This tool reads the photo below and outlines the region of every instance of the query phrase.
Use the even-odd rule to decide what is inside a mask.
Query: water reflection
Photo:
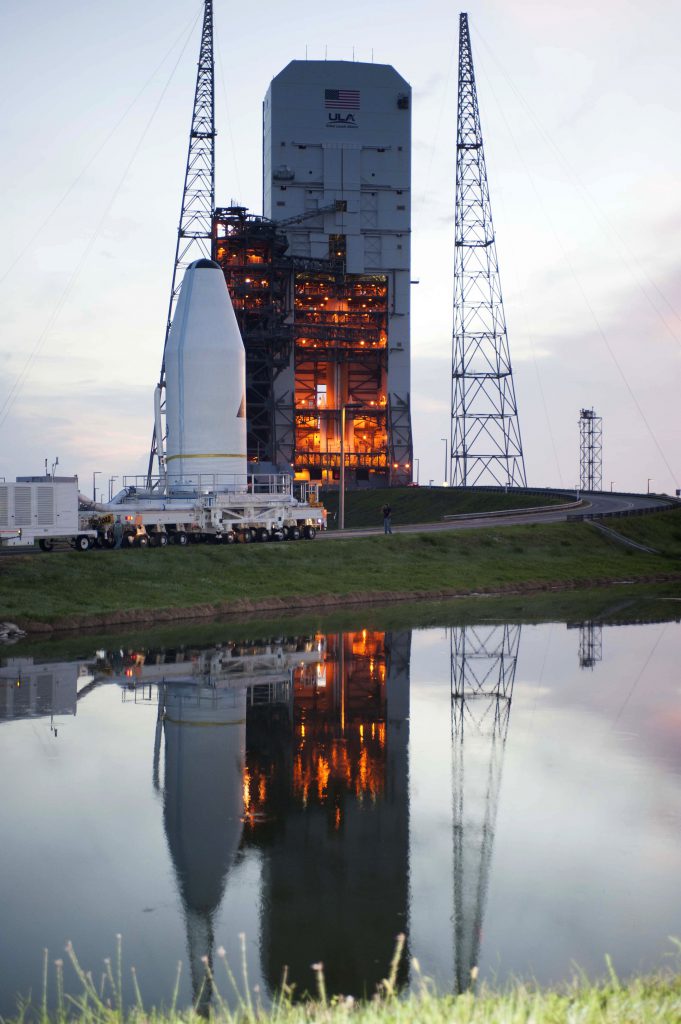
[[[410,632],[389,633],[364,631],[326,636],[322,661],[296,671],[289,714],[285,722],[275,707],[259,706],[248,721],[245,842],[263,851],[263,876],[261,912],[261,953],[263,974],[271,991],[281,983],[283,965],[287,965],[289,979],[302,992],[309,984],[311,963],[322,960],[329,991],[355,995],[372,994],[385,972],[398,933],[406,931],[408,908],[408,741]],[[404,961],[399,979],[407,979]]]
[[[0,673],[0,721],[49,716],[53,733],[57,735],[57,728],[53,723],[54,716],[75,715],[79,680],[83,686],[86,682],[85,671],[74,673],[73,663],[36,663],[32,657],[4,659]]]
[[[579,624],[579,649],[578,656],[580,668],[593,670],[596,664],[602,661],[603,656],[602,637],[602,624],[592,620]]]
[[[456,992],[465,992],[477,975],[484,915],[492,856],[504,751],[508,730],[521,630],[519,625],[453,627],[450,640],[452,713],[454,918],[454,974]]]
[[[663,689],[655,700],[646,692],[647,719],[636,715],[637,685],[664,636],[664,627],[648,635],[650,648],[638,657],[634,638],[625,654],[609,641],[615,672],[595,688],[576,668],[574,627],[489,624],[425,631],[360,629],[191,646],[98,650],[90,659],[61,663],[14,657],[0,662],[0,733],[31,726],[30,718],[50,718],[50,751],[67,748],[62,762],[53,757],[46,771],[63,770],[76,729],[60,725],[75,716],[99,756],[98,744],[129,745],[130,784],[121,803],[125,819],[107,813],[121,780],[103,797],[91,764],[88,775],[71,753],[75,783],[68,800],[78,804],[89,786],[102,815],[92,827],[103,832],[88,854],[87,840],[72,827],[69,843],[81,843],[77,858],[59,831],[63,804],[46,831],[76,861],[77,886],[93,861],[96,884],[113,892],[98,928],[141,930],[139,906],[160,916],[144,922],[149,947],[175,926],[190,965],[191,993],[200,1011],[207,1014],[212,995],[204,967],[216,963],[216,944],[245,929],[253,945],[252,976],[269,995],[280,987],[284,966],[299,995],[313,985],[312,963],[323,961],[329,993],[371,995],[388,968],[398,933],[407,935],[398,984],[410,984],[409,955],[416,955],[441,986],[463,992],[479,970],[530,973],[551,981],[555,963],[585,960],[586,940],[570,918],[587,921],[588,906],[577,905],[587,889],[602,901],[612,879],[581,849],[612,838],[607,871],[619,856],[628,894],[643,840],[628,824],[647,815],[642,795],[660,793],[647,828],[660,842],[650,844],[648,876],[641,874],[641,904],[659,903],[659,921],[668,911],[668,898],[658,898],[659,877],[670,878],[681,860],[666,823],[678,820],[678,785],[646,764],[640,777],[633,746],[648,742],[661,757],[660,735],[669,737],[669,763],[678,772],[677,712],[668,715]],[[136,886],[128,860],[116,882],[117,858],[105,859],[120,825],[139,813],[131,854],[137,874],[148,844],[150,873],[164,881],[169,863],[174,895],[148,897],[149,877],[124,921],[107,922]],[[599,957],[629,935],[618,923],[622,894],[617,877],[594,927],[611,920],[590,942]],[[579,620],[579,666],[593,667],[600,653],[601,620]],[[4,871],[27,850],[11,820]],[[38,951],[47,940],[39,914],[30,940]],[[45,784],[36,757],[35,792],[27,788],[26,807]],[[247,865],[253,889],[237,899]],[[169,988],[160,982],[152,1001],[168,1000]],[[65,889],[65,901],[79,898],[79,888]],[[7,1012],[9,994],[1,991],[0,1013]],[[85,919],[93,910],[85,900],[78,913]],[[560,886],[556,877],[571,873],[570,885]],[[104,759],[99,774],[113,773]],[[523,929],[516,925],[529,906]]]

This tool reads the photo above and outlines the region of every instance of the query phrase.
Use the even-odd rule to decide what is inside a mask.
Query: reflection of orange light
[[[336,831],[339,830],[341,822],[341,811],[339,807],[336,807],[335,811],[334,822],[334,828]]]
[[[247,768],[244,772],[243,785],[243,797],[244,809],[248,811],[250,803],[250,784],[251,780],[249,772]]]
[[[329,764],[326,758],[320,755],[317,762],[317,786],[318,798],[322,801],[327,795],[328,782],[330,774],[330,769]]]

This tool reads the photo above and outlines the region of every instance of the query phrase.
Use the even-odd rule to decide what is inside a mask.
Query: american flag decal
[[[359,90],[338,89],[325,89],[325,109],[335,109],[360,110],[360,94]]]

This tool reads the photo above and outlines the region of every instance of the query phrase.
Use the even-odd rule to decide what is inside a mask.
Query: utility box
[[[78,498],[78,477],[51,478],[19,477],[15,483],[0,483],[0,542],[10,545],[32,545],[36,539],[60,536],[74,536],[79,533]]]

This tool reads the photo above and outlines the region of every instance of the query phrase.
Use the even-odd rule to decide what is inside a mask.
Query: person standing
[[[123,532],[123,528],[120,516],[116,516],[113,528],[114,549],[120,549],[122,546]]]
[[[385,534],[392,534],[391,518],[392,514],[392,510],[390,506],[386,503],[382,508],[384,531]]]

